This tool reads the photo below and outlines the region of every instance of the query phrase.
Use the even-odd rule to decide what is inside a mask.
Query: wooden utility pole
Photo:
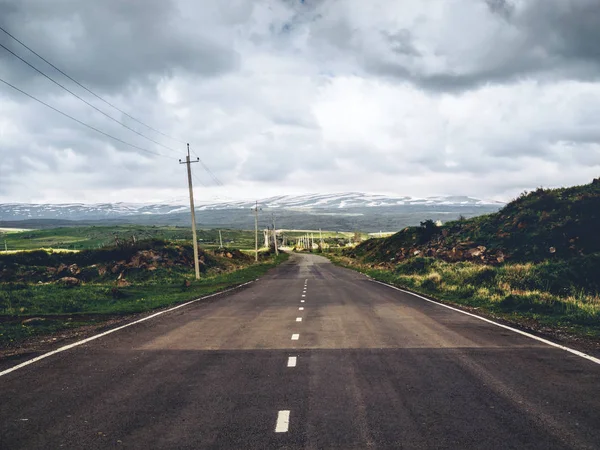
[[[186,161],[182,162],[180,158],[179,163],[187,165],[188,184],[189,189],[190,205],[191,212],[192,230],[193,244],[194,256],[195,274],[196,280],[200,278],[198,255],[198,248],[196,232],[196,224],[194,204],[193,193],[192,179],[191,170],[191,163],[199,162],[199,158],[195,161],[190,161],[190,157],[189,142],[187,145],[187,152]]]
[[[276,255],[280,255],[279,254],[277,243],[277,239],[275,225],[275,221],[274,214],[272,214],[273,235],[274,246]]]
[[[258,213],[259,209],[258,207],[258,203],[256,200],[256,203],[255,208],[253,208],[255,219],[255,262],[258,262]]]

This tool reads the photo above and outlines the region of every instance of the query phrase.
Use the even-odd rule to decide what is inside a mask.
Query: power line
[[[184,142],[173,137],[143,122],[127,113],[99,95],[95,93],[84,85],[79,82],[32,49],[20,40],[0,26],[0,30],[45,62],[73,82],[106,104],[110,106],[136,122],[155,132],[160,134],[174,141],[184,144]]]
[[[20,89],[6,81],[0,78],[0,82],[5,84],[30,98],[38,102],[60,114],[78,123],[103,135],[121,143],[142,151],[159,156],[170,159],[169,157],[162,154],[158,153],[152,151],[129,143],[96,128],[79,120],[68,114],[63,112],[28,93]]]
[[[0,47],[4,49],[40,74],[61,88],[106,117],[140,136],[157,145],[173,152],[178,151],[157,141],[141,133],[108,114],[81,97],[39,69],[8,48],[0,43]],[[139,123],[175,141],[182,143],[183,142],[155,129],[136,119],[132,116],[121,110],[86,87],[47,60],[0,26],[0,30],[6,34],[63,75],[102,101]],[[223,186],[223,184],[219,179],[192,149],[192,153],[196,156],[204,169],[218,186]],[[205,183],[201,182],[205,187]],[[135,146],[137,148],[142,148]]]
[[[125,128],[154,143],[171,151],[176,152],[176,150],[164,145],[157,141],[153,139],[148,137],[111,116],[95,106],[72,91],[43,72],[2,44],[0,42],[0,47],[1,47],[26,64],[37,72],[81,101],[94,109],[113,121],[119,124]]]
[[[192,177],[199,183],[203,185],[204,187],[208,187],[206,183],[205,183],[200,179],[193,173],[192,172]]]
[[[216,176],[204,163],[200,158],[195,152],[192,148],[192,153],[196,156],[202,166],[205,170],[211,177],[215,183],[219,186],[223,186],[223,184]]]

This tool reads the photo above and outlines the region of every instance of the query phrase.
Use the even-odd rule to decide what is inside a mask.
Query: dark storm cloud
[[[0,25],[56,65],[84,84],[104,92],[116,92],[133,83],[143,84],[154,78],[168,76],[179,70],[207,76],[218,74],[236,67],[237,54],[219,42],[216,37],[192,27],[173,2],[168,0],[153,0],[135,1],[107,0],[87,2],[72,0],[49,1],[45,0],[0,0]],[[9,72],[13,79],[25,80],[38,75],[4,50],[0,48],[0,63],[3,73]],[[51,69],[6,35],[0,32],[0,42],[44,70],[53,73]]]
[[[319,42],[325,42],[352,58],[357,57],[368,74],[401,79],[428,90],[453,92],[476,88],[489,83],[510,83],[524,78],[598,80],[600,76],[600,3],[596,0],[528,0],[519,6],[511,0],[466,0],[461,2],[454,2],[446,8],[445,27],[439,32],[423,31],[423,18],[399,31],[389,27],[394,27],[393,21],[382,20],[380,24],[360,21],[355,17],[340,17],[314,26],[311,35]],[[475,24],[461,21],[478,15],[484,31],[476,30],[481,34],[473,34],[470,28]],[[443,66],[429,64],[431,56],[447,62]],[[459,46],[445,45],[445,37],[460,42]],[[378,26],[382,39],[373,42],[372,37]],[[481,4],[487,12],[487,17],[481,14]],[[468,44],[468,50],[460,49]]]

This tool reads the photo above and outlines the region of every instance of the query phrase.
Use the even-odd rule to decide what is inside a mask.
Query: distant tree
[[[419,236],[419,243],[423,244],[429,241],[434,235],[438,233],[439,228],[433,220],[429,219],[420,223]]]

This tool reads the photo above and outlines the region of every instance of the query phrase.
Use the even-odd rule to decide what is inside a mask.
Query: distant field
[[[138,240],[153,238],[175,241],[180,240],[191,240],[192,236],[190,228],[171,226],[144,226],[125,225],[121,226],[101,226],[65,227],[50,229],[9,232],[0,231],[0,250],[5,250],[5,243],[8,250],[29,250],[43,248],[78,250],[98,248],[115,244],[117,239],[122,240],[130,240],[134,237]],[[254,233],[248,231],[232,230],[222,230],[223,245],[239,248],[254,248]],[[198,230],[198,239],[204,247],[211,248],[219,245],[219,235],[218,230]]]
[[[94,249],[114,245],[117,240],[141,240],[153,238],[174,241],[188,241],[192,239],[192,233],[190,227],[166,226],[117,225],[119,226],[95,226],[65,227],[35,230],[0,229],[0,252],[5,250],[12,251],[42,249],[54,249],[75,250]],[[238,230],[222,229],[221,233],[224,246],[248,250],[254,249],[254,230]],[[198,230],[197,236],[201,246],[205,248],[214,248],[219,246],[219,230]],[[348,232],[322,231],[321,236],[330,243],[338,241],[351,239],[355,233]],[[301,236],[312,234],[316,244],[320,238],[319,231],[291,230],[282,232],[287,239],[294,240]],[[263,244],[264,240],[262,230],[259,230],[259,245]],[[367,233],[359,233],[362,239],[368,238]]]

